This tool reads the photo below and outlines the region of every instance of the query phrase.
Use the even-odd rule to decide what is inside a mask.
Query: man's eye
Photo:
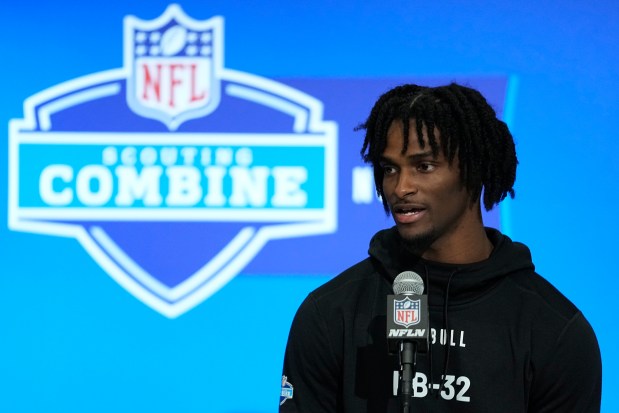
[[[423,172],[430,172],[434,170],[436,166],[430,163],[421,163],[418,165],[418,169]]]
[[[392,175],[396,171],[394,167],[386,165],[383,165],[382,167],[384,175]]]

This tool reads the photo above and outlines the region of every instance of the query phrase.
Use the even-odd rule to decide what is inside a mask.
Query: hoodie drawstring
[[[429,369],[430,386],[429,387],[431,395],[434,395],[433,371],[432,352],[432,343],[430,342],[428,346]],[[424,270],[425,284],[427,287],[427,292],[428,298],[430,295],[430,285],[429,274],[427,266],[424,263]]]
[[[449,276],[445,291],[445,295],[443,312],[445,333],[445,357],[443,369],[443,373],[441,377],[440,385],[437,395],[438,396],[444,388],[445,380],[447,373],[450,355],[450,334],[448,320],[449,297],[450,287],[453,278],[458,271],[456,268]]]

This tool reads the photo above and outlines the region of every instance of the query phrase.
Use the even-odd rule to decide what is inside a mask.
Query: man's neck
[[[486,260],[490,255],[494,247],[487,235],[484,227],[480,226],[478,230],[463,235],[453,240],[440,240],[434,243],[421,254],[422,258],[431,261],[449,264],[468,264]]]

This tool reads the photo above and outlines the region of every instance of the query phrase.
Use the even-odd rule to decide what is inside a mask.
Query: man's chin
[[[421,255],[425,250],[429,248],[434,241],[435,237],[433,231],[421,232],[414,233],[398,226],[396,226],[399,235],[402,242],[406,249],[410,250],[415,253]]]

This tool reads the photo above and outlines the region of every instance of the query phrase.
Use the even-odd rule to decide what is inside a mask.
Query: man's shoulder
[[[358,295],[363,291],[370,289],[375,290],[377,285],[381,282],[381,276],[376,268],[372,258],[369,257],[357,263],[356,263],[310,293],[313,300],[317,302],[326,302],[334,300],[341,301],[346,298]]]
[[[515,287],[521,291],[521,293],[528,297],[528,301],[534,303],[548,317],[554,318],[561,323],[569,323],[572,319],[580,314],[580,310],[560,291],[548,280],[534,271],[523,271],[511,275],[509,278]]]
[[[531,396],[531,408],[536,411],[546,410],[551,405],[553,411],[599,411],[601,380],[601,362],[599,346],[595,332],[583,313],[561,292],[548,280],[535,272],[531,271],[513,275],[509,277],[521,294],[520,319],[531,319],[530,326],[524,321],[521,325],[526,325],[529,335],[531,364],[535,375]]]

